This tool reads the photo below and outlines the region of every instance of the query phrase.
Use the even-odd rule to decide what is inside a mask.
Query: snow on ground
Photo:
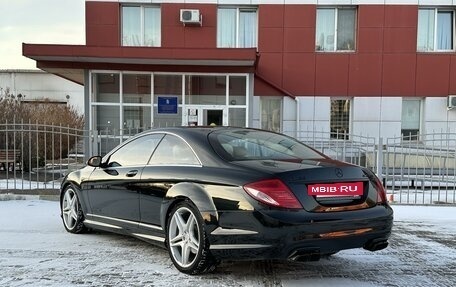
[[[57,202],[34,200],[0,201],[0,286],[351,286],[355,287],[376,286],[456,286],[456,207],[420,206],[394,206],[395,214],[395,224],[389,248],[373,253],[361,249],[347,250],[317,262],[297,263],[268,261],[246,262],[224,262],[213,273],[201,276],[190,276],[180,273],[174,268],[166,250],[143,242],[133,238],[105,233],[93,233],[78,235],[67,233],[64,229],[59,216],[59,207]]]

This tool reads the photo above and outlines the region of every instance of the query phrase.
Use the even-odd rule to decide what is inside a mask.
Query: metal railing
[[[375,172],[382,181],[387,191],[389,200],[397,203],[406,204],[456,204],[456,134],[443,132],[437,133],[396,137],[384,139],[348,134],[339,134],[327,132],[309,131],[288,131],[287,134],[296,136],[299,140],[312,147],[335,159],[363,166],[368,168]]]
[[[68,127],[34,123],[5,123],[0,124],[0,190],[51,189],[59,189],[59,183],[57,180],[65,173],[83,166],[83,152],[82,147],[79,143],[84,138],[84,131]]]
[[[296,138],[306,144],[334,159],[366,167],[374,171],[377,171],[377,149],[376,138],[367,136],[347,134],[348,133],[334,133],[319,131],[301,131],[295,134],[297,134]]]
[[[391,138],[387,139],[386,144],[383,148],[384,166],[382,170],[384,175],[384,185],[391,190],[391,196],[397,201],[401,203],[424,204],[446,203],[456,204],[456,134],[439,132],[441,133],[425,134],[417,136],[411,136]]]
[[[456,134],[446,133],[436,133],[411,137],[400,137],[384,139],[365,136],[314,131],[284,132],[294,136],[299,140],[310,146],[335,159],[366,167],[375,172],[383,182],[390,200],[397,203],[410,204],[456,204]],[[40,190],[57,190],[60,186],[60,182],[67,173],[84,166],[87,158],[96,154],[103,155],[123,141],[143,130],[137,129],[89,131],[68,127],[34,123],[0,123],[0,193],[15,191]]]

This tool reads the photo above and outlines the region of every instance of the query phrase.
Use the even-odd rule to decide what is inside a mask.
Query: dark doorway
[[[208,125],[213,125],[222,126],[223,124],[223,110],[206,110],[206,120],[205,124]]]

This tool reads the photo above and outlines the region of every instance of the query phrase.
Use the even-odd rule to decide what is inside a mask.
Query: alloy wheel
[[[169,247],[172,255],[176,263],[181,267],[186,268],[192,265],[196,261],[201,242],[201,238],[197,219],[192,211],[186,207],[179,207],[173,214],[170,220],[168,233]]]
[[[70,188],[66,190],[63,200],[62,204],[62,208],[63,220],[65,225],[69,230],[74,229],[78,221],[79,208],[79,204],[77,196],[74,190]]]

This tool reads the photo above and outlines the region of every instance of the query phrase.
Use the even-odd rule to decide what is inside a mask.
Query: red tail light
[[[375,187],[377,191],[377,203],[382,203],[382,204],[387,202],[387,199],[386,192],[381,182],[378,178],[379,177],[375,177]]]
[[[294,195],[282,181],[278,179],[269,179],[247,184],[244,186],[244,190],[252,197],[257,200],[267,205],[285,208],[294,209],[299,209],[303,207],[301,205]]]

